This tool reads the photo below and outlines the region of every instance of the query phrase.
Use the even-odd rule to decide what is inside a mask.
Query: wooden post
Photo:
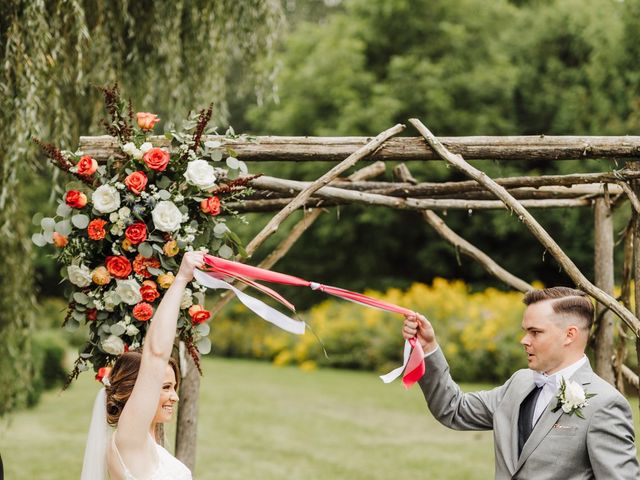
[[[175,455],[181,461],[193,472],[195,471],[197,438],[198,401],[200,382],[200,376],[197,368],[190,354],[181,348],[180,353],[182,376],[179,392],[179,403],[175,444]]]
[[[606,293],[613,295],[614,281],[614,245],[612,212],[607,197],[598,197],[595,202],[595,285]],[[595,370],[598,375],[615,386],[615,376],[612,364],[612,359],[614,351],[614,316],[612,312],[600,303],[596,303],[596,317],[598,321],[595,332]]]

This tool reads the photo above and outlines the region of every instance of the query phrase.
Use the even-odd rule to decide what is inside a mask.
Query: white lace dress
[[[189,469],[181,462],[164,448],[155,442],[150,436],[150,440],[155,446],[157,454],[158,465],[155,471],[149,478],[149,480],[192,480],[192,475]],[[123,470],[125,480],[138,480],[130,472],[124,463],[115,443],[115,434],[112,438],[113,449]]]

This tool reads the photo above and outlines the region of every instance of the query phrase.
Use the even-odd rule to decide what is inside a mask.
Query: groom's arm
[[[635,480],[640,478],[636,448],[634,441],[633,419],[628,402],[620,396],[615,398],[612,402],[595,413],[591,420],[587,436],[587,447],[590,461],[596,479],[619,480]]]
[[[503,385],[492,390],[469,393],[463,393],[450,374],[449,366],[440,348],[436,350],[425,358],[426,373],[419,382],[421,388],[430,411],[439,422],[450,428],[458,430],[488,430],[493,428],[493,415],[510,381]]]

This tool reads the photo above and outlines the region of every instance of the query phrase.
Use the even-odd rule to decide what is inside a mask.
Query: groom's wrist
[[[435,341],[434,343],[423,346],[424,355],[424,359],[430,356],[436,352],[439,348],[439,346]]]

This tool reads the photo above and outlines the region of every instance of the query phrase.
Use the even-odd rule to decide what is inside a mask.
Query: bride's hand
[[[198,268],[202,268],[204,265],[204,257],[205,253],[201,251],[193,251],[191,252],[186,252],[184,255],[178,272],[176,278],[187,282],[191,281],[193,278],[194,269]]]

